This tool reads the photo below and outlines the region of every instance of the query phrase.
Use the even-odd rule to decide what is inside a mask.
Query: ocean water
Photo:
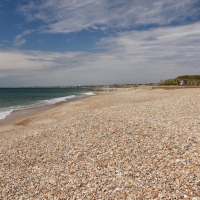
[[[84,93],[82,92],[88,88],[83,88],[75,87],[73,88],[0,88],[0,120],[11,114],[12,111],[17,110],[36,107],[45,105],[49,105],[57,103],[66,101],[70,99],[79,98],[83,98],[94,94],[92,93]]]

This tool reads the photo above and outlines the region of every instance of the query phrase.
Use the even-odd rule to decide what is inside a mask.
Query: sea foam
[[[60,102],[64,102],[70,99],[72,99],[77,97],[79,96],[73,95],[69,95],[69,96],[54,98],[46,100],[41,100],[36,102],[36,103],[29,105],[24,105],[13,107],[7,108],[6,110],[4,109],[5,110],[0,110],[0,120],[5,118],[13,112],[11,111],[18,110],[19,110],[31,108],[42,106],[48,105],[52,105]],[[90,92],[86,93],[83,94],[87,96],[94,95],[95,95],[94,93]]]
[[[11,110],[0,112],[0,120],[5,118],[6,116],[10,115],[13,110],[12,108]]]
[[[67,101],[67,100],[75,98],[75,95],[70,95],[70,96],[55,98],[54,98],[47,100],[43,100],[39,102],[38,101],[38,106],[46,105],[50,105],[55,104],[61,102]]]
[[[92,92],[86,92],[88,93],[83,93],[86,95],[96,95]]]

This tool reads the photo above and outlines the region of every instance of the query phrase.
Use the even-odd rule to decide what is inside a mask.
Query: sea
[[[37,107],[42,106],[55,104],[59,102],[63,102],[79,98],[82,98],[90,96],[95,94],[88,92],[83,93],[89,88],[75,87],[71,87],[67,88],[0,88],[0,120],[4,119],[14,111],[16,110],[20,110],[24,109]]]

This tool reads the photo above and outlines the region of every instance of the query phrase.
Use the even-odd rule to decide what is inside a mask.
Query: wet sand
[[[0,193],[0,199],[102,199],[200,199],[200,93],[200,89],[188,89],[165,91],[167,90],[144,90],[122,91],[101,94],[76,101],[58,105],[31,116],[25,117],[9,124],[11,129],[5,131],[0,128],[0,178],[1,182]]]

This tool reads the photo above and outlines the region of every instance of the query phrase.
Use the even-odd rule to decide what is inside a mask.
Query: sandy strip
[[[200,199],[200,89],[187,89],[167,91],[159,90],[141,90],[106,93],[80,100],[59,105],[29,117],[7,124],[6,128],[2,126],[0,130],[0,199],[194,199]]]

